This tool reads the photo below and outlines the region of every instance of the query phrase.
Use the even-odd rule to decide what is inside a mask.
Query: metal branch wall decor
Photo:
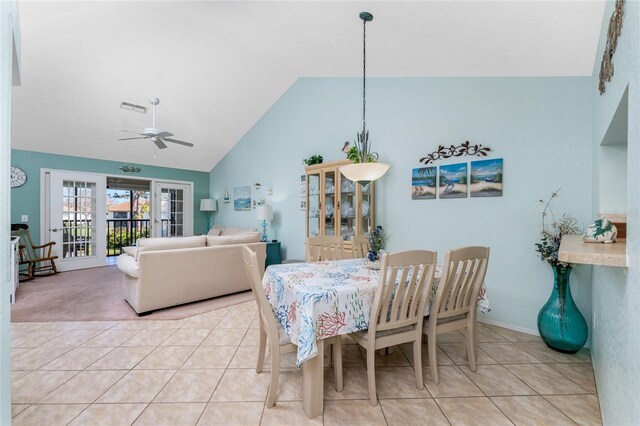
[[[617,40],[621,33],[622,25],[622,21],[624,13],[624,0],[616,0],[615,9],[610,19],[609,24],[606,43],[601,64],[601,68],[599,76],[599,87],[600,95],[605,94],[605,83],[611,81],[611,78],[614,74],[614,67],[612,62],[612,58],[617,46]]]
[[[118,168],[124,173],[128,173],[132,174],[135,173],[139,173],[141,170],[141,168],[132,165],[128,165],[126,164]]]
[[[472,156],[487,156],[487,153],[492,150],[488,147],[484,147],[480,144],[471,145],[469,141],[467,141],[458,146],[452,145],[446,149],[443,145],[439,145],[438,149],[432,153],[420,159],[419,162],[423,163],[426,165],[434,161],[454,157],[459,157],[467,155]]]

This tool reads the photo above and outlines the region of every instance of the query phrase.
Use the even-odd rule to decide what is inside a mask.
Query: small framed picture
[[[306,209],[306,203],[307,205],[306,199],[302,199],[304,200],[300,200],[300,210],[305,211]]]
[[[306,199],[307,191],[307,190],[306,186],[301,186],[300,189],[300,197]]]
[[[502,196],[503,186],[503,159],[491,159],[471,162],[470,181],[470,197],[497,197]]]
[[[300,185],[302,185],[306,186],[306,175],[301,175],[300,180]]]
[[[467,198],[467,163],[455,163],[457,164],[443,165],[439,166],[439,199],[460,198]]]
[[[437,184],[436,177],[436,167],[425,167],[423,168],[414,168],[412,171],[412,199],[416,200],[427,199],[436,199],[436,188]]]

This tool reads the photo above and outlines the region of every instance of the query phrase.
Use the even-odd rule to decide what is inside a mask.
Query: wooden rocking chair
[[[49,272],[49,274],[55,274],[58,272],[54,261],[58,256],[52,254],[52,246],[56,244],[54,241],[39,245],[34,245],[30,236],[28,224],[11,224],[12,235],[20,238],[19,253],[20,258],[19,262],[21,270],[20,275],[25,276],[29,280],[34,278],[37,272]],[[26,265],[26,269],[23,269],[23,265]]]

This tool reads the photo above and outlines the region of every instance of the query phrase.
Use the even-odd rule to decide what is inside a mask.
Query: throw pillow
[[[260,240],[260,234],[257,232],[251,232],[249,233],[238,234],[232,235],[224,236],[207,236],[207,246],[217,246],[237,244],[243,244],[259,242]]]
[[[217,226],[215,226],[211,229],[210,229],[207,235],[216,236],[218,236],[222,235],[222,228]]]
[[[128,255],[134,257],[136,257],[137,253],[137,247],[133,246],[125,246],[127,247],[122,247],[123,252]]]

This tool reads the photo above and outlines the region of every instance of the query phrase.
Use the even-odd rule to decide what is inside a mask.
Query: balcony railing
[[[122,247],[134,245],[139,238],[150,237],[150,219],[107,219],[107,256],[118,256],[123,252]],[[164,230],[169,228],[172,224],[171,219],[164,219],[160,221],[164,236]]]

